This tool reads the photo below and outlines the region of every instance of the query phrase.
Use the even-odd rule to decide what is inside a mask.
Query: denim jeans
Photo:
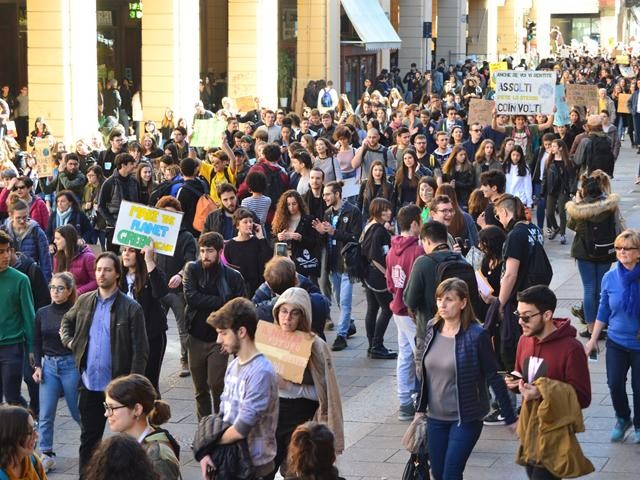
[[[616,119],[616,124],[618,136],[622,142],[622,140],[624,135],[624,125],[625,127],[624,117],[622,114],[618,114],[617,118]]]
[[[611,262],[594,262],[586,260],[577,259],[578,267],[584,290],[583,298],[584,318],[587,323],[593,323],[596,318],[600,297],[602,279],[604,275],[611,268]]]
[[[23,374],[23,344],[18,344],[0,346],[0,390],[4,395],[5,400],[8,404],[17,405],[21,405],[20,396],[20,392]],[[0,395],[0,403],[2,399],[2,395]]]
[[[630,350],[608,339],[606,340],[606,361],[607,381],[613,406],[617,417],[625,419],[631,419],[631,413],[628,399],[626,391],[626,385],[627,373],[631,368],[631,383],[633,395],[634,416],[633,421],[635,430],[640,428],[640,350]]]
[[[396,370],[397,374],[397,392],[399,401],[401,405],[406,405],[412,402],[411,395],[417,391],[417,382],[414,356],[415,350],[415,345],[416,325],[410,317],[393,314],[393,318],[397,328],[398,353]]]
[[[160,300],[166,315],[171,310],[174,314],[179,335],[180,345],[180,360],[185,363],[187,362],[187,347],[188,331],[186,327],[185,316],[185,300],[183,291],[171,292],[166,295]]]
[[[80,376],[72,354],[63,356],[44,356],[42,360],[42,380],[40,386],[40,406],[39,427],[40,447],[43,452],[53,451],[53,442],[54,424],[58,400],[63,392],[70,413],[73,419],[79,423],[80,415],[78,408],[78,391]]]
[[[541,194],[542,188],[541,183],[533,183],[533,193],[536,198],[536,222],[538,227],[543,231],[544,227],[545,216],[546,204],[546,196]]]
[[[444,421],[427,418],[427,432],[429,456],[433,480],[462,480],[466,463],[481,433],[483,426],[482,420],[461,423],[457,421]]]
[[[340,308],[340,318],[337,331],[337,335],[341,336],[346,338],[350,324],[352,305],[352,296],[353,286],[347,274],[331,271],[329,276],[333,292],[335,296],[336,303]]]

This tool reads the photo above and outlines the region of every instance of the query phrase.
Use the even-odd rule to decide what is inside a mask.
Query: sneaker
[[[634,434],[634,443],[636,444],[640,444],[640,428],[636,428]]]
[[[357,333],[357,330],[355,325],[354,320],[351,320],[349,328],[347,334],[347,338],[351,338],[353,336]]]
[[[390,360],[397,359],[397,353],[389,350],[383,346],[378,347],[372,347],[370,353],[370,359],[381,359]]]
[[[485,417],[483,421],[484,425],[488,426],[501,425],[505,425],[505,417],[501,415],[500,410],[495,410],[489,414]]]
[[[398,420],[403,421],[412,421],[415,415],[415,408],[413,402],[409,402],[409,403],[404,405],[400,405],[399,410],[398,416]]]
[[[329,320],[327,321],[326,321],[324,330],[327,331],[331,331],[335,328],[334,326],[334,322],[330,320]]]
[[[347,346],[347,342],[345,337],[338,335],[335,340],[332,346],[332,351],[339,351],[343,350],[348,347]]]
[[[555,228],[551,230],[551,232],[548,237],[549,240],[554,240],[560,231],[560,229],[559,228]]]
[[[586,324],[586,321],[584,317],[584,311],[583,304],[581,303],[579,304],[573,305],[571,308],[571,312],[574,316],[580,320],[582,324]]]
[[[618,417],[615,425],[611,433],[611,437],[610,438],[611,442],[620,442],[624,439],[626,431],[631,427],[632,423],[630,419],[625,419]]]
[[[544,230],[544,234],[548,237],[552,234],[553,230],[551,228],[547,227]]]
[[[561,234],[560,237],[560,243],[561,245],[565,245],[567,243],[566,238],[567,237],[563,234]]]
[[[48,453],[43,453],[41,457],[41,462],[44,472],[46,473],[56,468],[55,454],[52,452],[46,452]]]
[[[181,361],[181,365],[179,375],[179,377],[183,377],[182,378],[190,376],[190,372],[189,368],[188,363],[187,361]]]

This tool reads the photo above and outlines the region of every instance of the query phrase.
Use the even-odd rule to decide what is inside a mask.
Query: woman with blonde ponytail
[[[159,399],[156,390],[147,378],[137,373],[117,378],[111,381],[105,390],[106,396],[104,406],[106,416],[112,431],[130,435],[138,441],[146,452],[161,480],[175,480],[182,479],[179,460],[180,447],[177,442],[168,431],[157,427],[169,420],[171,416],[169,404]]]

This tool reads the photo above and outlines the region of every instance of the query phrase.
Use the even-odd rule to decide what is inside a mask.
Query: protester
[[[513,195],[519,198],[526,208],[531,208],[533,204],[531,174],[525,161],[524,154],[520,146],[516,145],[510,153],[509,157],[509,161],[502,164],[506,179],[506,185],[505,189],[506,193]]]
[[[331,430],[324,424],[315,422],[306,422],[296,428],[291,437],[291,441],[289,445],[287,462],[289,474],[288,480],[343,480],[334,464],[336,457],[335,437]]]
[[[95,256],[90,248],[86,245],[81,245],[76,229],[70,224],[66,224],[56,229],[53,240],[55,248],[55,253],[53,257],[53,272],[58,273],[67,271],[72,274],[75,282],[75,287],[79,295],[96,289],[97,285],[95,277]]]
[[[181,479],[179,458],[180,448],[178,443],[168,431],[158,427],[170,420],[171,412],[169,404],[159,399],[156,389],[146,377],[136,374],[132,374],[112,380],[107,387],[104,405],[106,418],[112,431],[126,434],[137,440],[147,454],[155,472],[159,475],[160,480],[176,480]]]
[[[436,179],[434,177],[426,176],[420,179],[418,186],[417,197],[415,203],[421,210],[421,220],[423,224],[428,221],[430,217],[430,205],[433,198],[438,187]]]
[[[605,273],[602,282],[599,307],[591,337],[585,346],[585,351],[590,354],[596,347],[603,328],[607,325],[606,358],[607,383],[616,417],[616,422],[610,436],[611,442],[623,442],[628,429],[633,425],[634,431],[633,443],[640,443],[640,389],[638,361],[640,354],[640,340],[638,336],[638,301],[640,270],[640,234],[634,230],[625,230],[615,238],[615,248],[617,261],[615,268]],[[626,391],[627,375],[631,369],[631,382],[633,395],[634,417],[631,422],[631,412]]]
[[[41,460],[45,473],[56,468],[55,454],[53,448],[54,425],[59,397],[64,396],[70,414],[74,421],[80,423],[80,414],[78,408],[78,387],[80,376],[71,350],[61,344],[59,332],[63,315],[72,307],[76,300],[76,287],[73,275],[68,272],[54,273],[50,285],[50,289],[52,300],[51,304],[38,310],[36,314],[34,336],[35,370],[32,378],[40,385],[40,414],[38,419],[39,445],[42,455]]]
[[[38,432],[33,418],[27,409],[19,406],[8,406],[0,405],[0,423],[2,427],[0,431],[0,474],[11,479],[40,480],[46,480],[46,473],[40,460],[35,452],[38,436]]]
[[[0,191],[0,212],[7,212],[9,204],[13,201],[10,194],[15,191],[15,199],[19,199],[26,203],[29,207],[29,215],[30,219],[36,221],[43,230],[47,228],[49,217],[49,212],[44,201],[39,197],[35,195],[33,189],[34,183],[33,179],[27,176],[13,177],[6,187]]]
[[[138,441],[128,435],[115,435],[101,442],[84,471],[84,478],[99,480],[110,480],[116,478],[124,480],[160,480],[160,476],[156,471],[150,458]]]
[[[363,218],[369,218],[369,207],[371,202],[377,198],[382,198],[390,201],[393,197],[393,191],[394,187],[392,183],[388,181],[383,162],[377,160],[371,163],[371,168],[366,179],[362,180],[359,193],[357,199],[357,205],[361,213]]]
[[[75,194],[68,190],[63,190],[57,193],[56,202],[56,209],[51,213],[46,231],[50,244],[53,245],[54,231],[64,225],[72,225],[78,233],[78,236],[88,242],[91,238],[93,229],[88,219],[81,209],[78,198]],[[55,249],[53,247],[50,249],[53,254]]]
[[[105,180],[101,167],[97,164],[89,167],[86,174],[87,178],[87,183],[84,188],[82,199],[82,209],[92,225],[94,233],[90,243],[94,244],[98,242],[102,250],[106,250],[106,223],[104,219],[98,212],[98,198],[101,187]]]

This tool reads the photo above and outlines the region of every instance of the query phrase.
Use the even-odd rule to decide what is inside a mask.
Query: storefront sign
[[[555,82],[556,76],[554,72],[546,71],[499,71],[495,73],[496,83],[495,98],[496,106],[496,114],[517,115],[526,115],[549,114],[553,113],[555,93]]]

